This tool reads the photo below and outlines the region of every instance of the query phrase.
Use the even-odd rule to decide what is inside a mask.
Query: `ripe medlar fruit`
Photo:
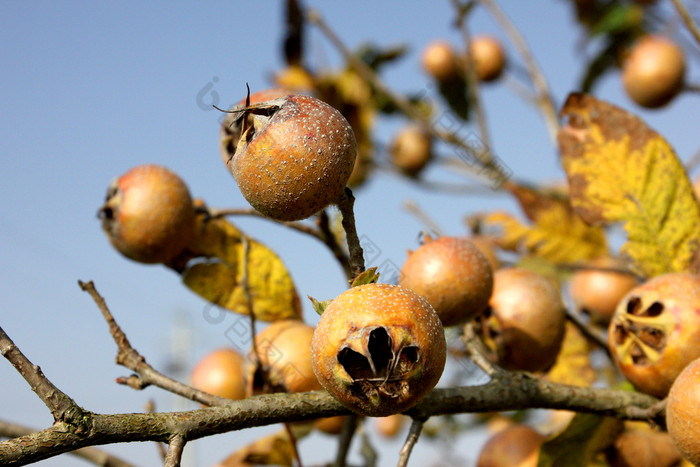
[[[477,463],[477,467],[537,467],[540,449],[545,440],[544,436],[529,426],[516,424],[504,429],[491,437],[482,448]]]
[[[496,253],[497,245],[496,241],[494,238],[487,235],[474,235],[468,238],[479,250],[486,258],[491,266],[492,270],[494,272],[501,267],[501,261]]]
[[[237,113],[236,121],[241,120],[242,132],[234,154],[228,159],[227,164],[246,200],[261,213],[276,220],[289,221],[304,219],[338,201],[342,195],[354,165],[357,150],[354,134],[348,122],[336,109],[316,98],[300,95],[290,95],[285,97],[253,105]]]
[[[601,270],[605,269],[624,269],[625,264],[621,261],[611,257],[602,257],[590,262],[591,269],[582,269],[575,272],[572,276],[570,283],[571,297],[578,308],[591,316],[594,321],[607,324],[612,317],[619,302],[638,282],[634,275],[620,272]]]
[[[657,108],[665,105],[682,90],[684,84],[685,70],[685,61],[682,49],[673,41],[665,37],[657,35],[647,35],[640,39],[632,48],[623,65],[622,77],[625,90],[632,100],[641,106],[649,108]]]
[[[423,50],[421,58],[422,65],[425,71],[438,82],[451,82],[459,79],[461,72],[459,68],[459,61],[453,47],[449,42],[442,40],[436,40],[427,45]]]
[[[314,334],[312,344],[312,359],[313,369],[321,385],[344,406],[360,414],[377,417],[403,412],[416,404],[431,391],[441,377],[446,359],[446,343],[440,319],[427,301],[413,292],[401,286],[374,283],[354,287],[336,297],[323,312]]]
[[[315,328],[293,318],[273,322],[255,336],[255,340],[257,351],[257,356],[251,348],[249,355],[250,363],[247,370],[249,395],[274,392],[304,392],[322,389],[313,371],[311,364],[311,343]]]
[[[476,319],[476,330],[483,340],[490,359],[506,369],[537,372],[547,370],[556,361],[565,333],[566,316],[559,290],[546,278],[530,270],[515,267],[497,270],[494,276],[493,292],[487,310]]]
[[[620,371],[639,391],[662,398],[666,396],[674,380],[687,364],[700,356],[700,315],[697,311],[700,306],[700,276],[688,273],[668,273],[654,278],[631,290],[620,302],[610,323],[608,337],[611,353]]]
[[[221,158],[226,165],[235,153],[239,142],[242,130],[242,119],[237,119],[238,115],[235,111],[245,108],[246,102],[246,97],[237,103],[237,105],[230,109],[232,112],[224,114],[227,115],[222,122],[220,129],[220,142],[219,146]],[[288,89],[275,87],[256,92],[249,95],[249,105],[258,104],[267,101],[284,97],[294,93]]]
[[[384,417],[380,417],[376,419],[376,428],[379,433],[386,438],[393,438],[397,436],[408,417],[402,414],[395,414]]]
[[[196,364],[191,373],[190,380],[192,387],[220,397],[238,400],[243,399],[246,394],[246,390],[243,370],[245,361],[242,355],[230,348],[222,348],[209,353]]]
[[[644,428],[646,429],[627,429],[618,436],[612,446],[606,450],[606,458],[612,467],[678,467],[681,461],[681,456],[667,433]]]
[[[482,313],[486,308],[493,289],[493,273],[487,259],[475,245],[466,238],[442,237],[434,240],[429,240],[409,255],[401,270],[399,284],[422,296],[432,305],[445,327],[461,323]]]
[[[432,153],[432,139],[429,132],[423,127],[416,125],[411,125],[403,128],[395,135],[390,147],[389,152],[392,164],[403,173],[410,176],[414,176],[418,175],[431,159]]]
[[[98,212],[104,230],[113,246],[126,257],[144,263],[166,263],[182,252],[194,234],[195,212],[190,194],[186,185],[178,175],[162,166],[149,164],[135,167],[111,182],[107,192],[106,201]]]
[[[666,422],[668,431],[675,446],[684,458],[695,465],[700,465],[700,359],[696,359],[687,366],[676,379],[669,392],[666,408]]]
[[[472,62],[473,61],[478,79],[484,82],[488,82],[496,80],[501,74],[505,66],[506,61],[503,49],[499,41],[495,38],[490,36],[484,35],[473,37],[470,43],[469,51]]]

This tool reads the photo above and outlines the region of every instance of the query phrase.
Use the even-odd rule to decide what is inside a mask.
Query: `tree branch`
[[[413,448],[417,442],[422,431],[424,423],[424,420],[414,419],[412,422],[407,438],[400,452],[398,467],[405,467],[408,465],[408,461]]]
[[[186,442],[183,436],[177,435],[171,438],[169,444],[167,454],[165,458],[164,467],[180,467],[182,455]]]
[[[49,409],[55,420],[64,422],[79,432],[84,430],[89,423],[89,413],[85,411],[72,399],[55,386],[43,373],[38,365],[33,365],[29,359],[23,354],[0,326],[0,352],[15,368]]]
[[[340,210],[342,217],[342,225],[345,232],[348,246],[348,250],[350,254],[350,262],[351,270],[354,279],[365,270],[364,256],[362,247],[356,230],[354,211],[354,203],[355,199],[351,190],[346,187],[343,195],[337,204]]]
[[[672,0],[673,3],[677,11],[681,17],[689,31],[692,34],[698,45],[700,45],[700,29],[684,4],[681,0]]]

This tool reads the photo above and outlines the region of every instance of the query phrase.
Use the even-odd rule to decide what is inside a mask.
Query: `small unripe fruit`
[[[620,371],[639,391],[662,398],[666,396],[673,382],[687,364],[700,356],[700,276],[687,273],[669,273],[656,277],[633,289],[621,300],[611,321],[608,333],[608,337],[611,353]]]
[[[410,176],[415,176],[420,173],[430,160],[432,155],[432,139],[429,132],[425,128],[415,125],[410,125],[400,130],[395,136],[389,150],[392,164],[402,172]]]
[[[166,263],[182,252],[194,234],[195,211],[188,188],[178,175],[164,167],[156,165],[143,165],[133,168],[112,182],[108,189],[105,204],[100,208],[98,215],[102,221],[102,226],[113,246],[125,256],[133,260],[145,263]]]
[[[446,327],[461,323],[482,313],[486,308],[493,289],[493,274],[488,260],[474,244],[466,238],[441,237],[437,239],[429,241],[409,255],[401,270],[399,285],[410,289],[423,297],[431,304]]]
[[[387,438],[393,438],[397,436],[401,429],[407,417],[401,414],[396,414],[385,417],[381,417],[376,419],[376,426],[378,433]]]
[[[312,362],[314,371],[323,387],[344,406],[360,414],[377,417],[400,413],[412,407],[433,389],[442,374],[446,359],[446,345],[443,328],[437,315],[428,302],[418,295],[400,286],[376,283],[354,287],[335,298],[324,311],[314,333],[312,344]]]
[[[528,425],[512,425],[491,437],[483,447],[479,456],[477,467],[537,467],[540,449],[546,438]]]
[[[500,77],[505,66],[506,61],[504,52],[500,42],[496,39],[490,36],[483,35],[474,37],[470,42],[469,50],[471,59],[474,64],[477,76],[480,81],[488,82],[493,81]]]
[[[700,465],[700,358],[692,362],[682,371],[673,384],[668,395],[666,410],[666,422],[668,431],[675,446],[684,458],[695,465]]]
[[[354,134],[347,120],[335,109],[321,100],[309,96],[291,95],[252,106],[238,115],[244,128],[234,154],[227,163],[243,195],[250,204],[261,213],[276,220],[289,221],[304,219],[340,200],[354,165],[357,151]]]
[[[634,45],[624,63],[622,74],[624,88],[630,97],[641,106],[651,108],[657,108],[665,105],[682,90],[684,84],[685,70],[685,61],[683,52],[679,46],[671,40],[662,36],[654,35],[649,35],[642,38]]]
[[[248,370],[248,395],[275,392],[304,392],[322,389],[311,367],[311,343],[314,332],[314,328],[297,320],[289,319],[275,321],[256,335],[255,340],[257,351],[257,355],[251,350],[249,355],[250,363]]]
[[[449,82],[454,81],[460,77],[459,61],[455,52],[451,44],[443,40],[436,40],[427,45],[423,51],[421,59],[424,70],[438,82]]]
[[[532,271],[521,268],[507,268],[498,270],[494,275],[494,286],[489,305],[485,313],[477,318],[477,329],[489,351],[489,358],[507,369],[537,372],[547,370],[556,361],[565,333],[566,316],[559,291],[549,280]]]
[[[223,348],[208,354],[195,365],[190,377],[192,387],[220,397],[238,400],[243,399],[246,394],[244,375],[244,367],[245,361],[243,357],[233,349]]]
[[[620,269],[624,268],[624,263],[611,257],[603,257],[590,262],[591,269],[582,269],[575,272],[572,276],[570,284],[571,297],[578,308],[590,314],[593,320],[607,324],[611,319],[620,300],[633,288],[638,284],[637,280],[633,275],[610,271],[605,271],[597,268]]]

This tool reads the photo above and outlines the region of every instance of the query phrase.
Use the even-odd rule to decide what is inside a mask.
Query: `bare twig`
[[[289,423],[285,422],[283,425],[289,439],[292,449],[293,455],[297,462],[298,467],[303,467],[301,459],[298,448],[297,440]]]
[[[180,467],[182,455],[186,442],[184,437],[180,435],[176,435],[171,438],[169,442],[167,454],[164,463],[164,467]]]
[[[403,208],[411,214],[420,222],[431,232],[435,233],[438,237],[440,236],[444,236],[445,232],[430,215],[423,210],[415,201],[410,200],[406,200],[403,204]]]
[[[346,418],[338,443],[338,448],[335,461],[332,467],[344,467],[346,458],[349,451],[350,445],[358,426],[359,421],[357,414],[352,414]]]
[[[603,331],[595,328],[587,323],[583,317],[579,312],[566,307],[567,318],[589,339],[608,354],[608,356],[612,356],[608,345],[607,334]]]
[[[216,208],[206,208],[207,215],[213,218],[219,218],[229,216],[249,216],[256,217],[268,220],[321,240],[323,240],[316,229],[301,222],[288,222],[276,220],[266,216],[252,208]]]
[[[465,75],[467,79],[469,97],[477,125],[481,141],[489,148],[493,147],[490,137],[490,133],[488,128],[485,111],[481,103],[480,89],[480,85],[473,58],[469,52],[471,41],[471,36],[467,20],[468,15],[471,9],[463,8],[459,0],[452,0],[452,4],[456,14],[456,25],[461,31],[465,47]]]
[[[329,217],[325,209],[319,214],[317,222],[318,223],[318,227],[324,242],[332,252],[342,268],[348,280],[352,280],[354,277],[351,270],[350,264],[350,260],[347,253],[345,251],[338,243],[333,233],[330,228]]]
[[[505,373],[503,369],[491,362],[486,356],[486,351],[481,340],[477,336],[472,324],[468,324],[464,326],[464,332],[462,336],[462,340],[469,355],[471,360],[490,377],[493,378],[497,377]]]
[[[123,378],[118,378],[118,382],[126,384],[135,389],[142,389],[151,384],[200,403],[211,406],[226,404],[229,400],[200,391],[177,381],[162,374],[149,365],[143,356],[131,346],[126,336],[114,319],[104,299],[99,294],[91,281],[86,283],[79,280],[80,288],[87,292],[93,299],[102,313],[109,326],[110,333],[118,347],[116,362],[138,374]]]
[[[12,364],[50,411],[56,421],[62,421],[72,426],[79,432],[85,430],[89,424],[90,413],[85,411],[72,399],[55,386],[43,373],[38,365],[34,365],[21,351],[0,326],[0,353]]]
[[[688,29],[700,47],[700,29],[688,10],[684,4],[681,0],[672,0],[675,7],[685,24]]]
[[[346,235],[346,239],[350,256],[350,261],[351,271],[354,279],[365,270],[364,257],[363,250],[356,230],[354,211],[354,203],[355,199],[350,188],[346,187],[343,195],[337,204],[342,216],[342,225]]]
[[[545,77],[538,65],[536,60],[525,40],[519,31],[504,13],[494,0],[478,0],[485,6],[507,35],[520,54],[523,60],[537,95],[537,105],[541,111],[548,129],[550,138],[555,145],[557,142],[557,134],[559,130],[559,122],[557,116],[557,112]]]
[[[424,420],[414,418],[411,425],[407,438],[400,452],[398,467],[403,467],[407,466],[409,458],[413,448],[417,442],[422,430],[424,424]]]

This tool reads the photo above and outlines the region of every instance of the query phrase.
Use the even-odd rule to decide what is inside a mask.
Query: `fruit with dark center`
[[[416,125],[411,125],[401,129],[395,136],[389,150],[392,164],[403,173],[410,176],[416,176],[421,172],[431,159],[432,153],[432,139],[429,132],[423,127]]]
[[[506,63],[505,55],[501,44],[496,38],[485,35],[480,36],[475,36],[470,42],[469,50],[471,59],[474,64],[477,76],[480,81],[488,82],[496,80],[501,75]]]
[[[135,167],[113,181],[108,189],[105,203],[98,212],[104,230],[113,246],[125,256],[133,260],[145,263],[165,263],[181,253],[194,234],[195,212],[190,194],[186,185],[178,175],[162,166],[149,164]]]
[[[685,74],[685,61],[682,49],[673,41],[665,37],[657,35],[649,35],[640,39],[632,48],[623,65],[622,77],[625,90],[632,100],[641,106],[651,108],[657,108],[665,105],[683,89]]]
[[[208,354],[197,363],[191,372],[190,381],[192,387],[220,397],[238,400],[243,399],[246,394],[246,387],[244,377],[244,371],[245,361],[242,355],[230,348],[222,348]]]
[[[239,114],[235,113],[236,110],[244,109],[246,104],[246,99],[244,98],[235,106],[230,109],[230,113],[227,113],[220,127],[220,142],[219,146],[221,158],[226,165],[235,153],[240,139],[242,128],[242,119],[238,118]],[[275,99],[282,98],[293,93],[290,89],[275,87],[256,92],[250,95],[249,102],[251,105],[260,103]]]
[[[421,59],[422,65],[425,71],[438,82],[451,82],[457,80],[461,74],[459,67],[459,61],[453,47],[449,42],[442,40],[436,40],[427,45],[422,53]]]
[[[238,114],[242,128],[241,136],[234,153],[227,164],[246,200],[261,213],[276,220],[290,221],[304,219],[340,200],[354,165],[357,151],[354,134],[346,119],[335,109],[321,100],[309,96],[292,95],[253,105]]]
[[[666,396],[673,382],[687,364],[700,356],[700,276],[687,273],[669,273],[658,276],[631,290],[619,304],[609,326],[608,339],[611,353],[620,371],[639,391],[662,398]]]
[[[505,268],[497,271],[494,275],[494,286],[489,305],[485,312],[476,319],[476,330],[481,337],[488,351],[488,358],[507,369],[530,371],[534,372],[547,370],[556,361],[565,333],[566,316],[559,290],[546,278],[532,271],[521,268]]]
[[[603,257],[590,262],[591,269],[582,269],[575,272],[571,279],[570,285],[571,297],[578,308],[591,316],[594,321],[607,324],[612,317],[619,302],[638,282],[634,275],[611,271],[606,271],[602,269],[615,269],[624,270],[625,264],[621,261],[611,257]]]
[[[695,465],[700,465],[700,359],[696,359],[687,366],[676,379],[672,386],[668,396],[666,408],[666,422],[669,434],[675,446],[684,458]]]
[[[399,281],[399,285],[408,288],[425,298],[433,307],[442,321],[444,327],[461,323],[482,313],[486,308],[493,289],[493,273],[488,260],[474,244],[466,238],[441,237],[435,240],[430,240],[409,255],[401,270]]]
[[[303,392],[322,389],[315,376],[311,364],[311,343],[314,332],[314,328],[300,321],[292,319],[274,321],[255,336],[255,348],[251,348],[249,355],[249,363],[247,372],[248,388],[248,395],[279,392]]]
[[[483,447],[478,458],[477,467],[537,467],[540,449],[545,440],[544,436],[529,426],[523,425],[512,425],[491,437]]]
[[[312,361],[314,372],[325,389],[347,408],[364,415],[378,417],[403,412],[418,403],[437,383],[443,371],[446,358],[446,345],[443,328],[439,318],[428,302],[413,292],[401,286],[375,283],[354,287],[335,298],[324,311],[314,333],[312,344]]]

